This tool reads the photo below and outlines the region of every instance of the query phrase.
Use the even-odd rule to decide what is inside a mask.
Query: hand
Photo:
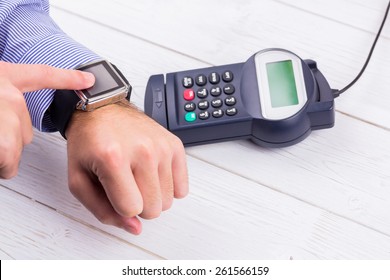
[[[62,89],[82,89],[90,87],[94,84],[94,77],[81,71],[67,70],[60,69],[44,65],[33,65],[13,64],[4,62],[0,62],[0,178],[9,179],[17,174],[20,157],[24,146],[32,141],[33,134],[31,120],[23,95],[24,92],[37,90],[45,88]]]
[[[68,172],[70,192],[103,223],[120,227],[133,234],[139,234],[141,230],[141,224],[137,216],[147,219],[157,218],[161,212],[170,208],[174,198],[181,198],[187,195],[188,191],[187,171],[184,148],[180,140],[137,109],[128,104],[119,103],[102,107],[91,112],[84,112],[76,111],[72,117],[66,133],[68,141]]]

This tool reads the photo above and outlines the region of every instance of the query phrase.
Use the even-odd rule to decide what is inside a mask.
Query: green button
[[[187,122],[194,122],[196,119],[196,114],[193,112],[188,112],[187,114],[186,112],[185,119]]]

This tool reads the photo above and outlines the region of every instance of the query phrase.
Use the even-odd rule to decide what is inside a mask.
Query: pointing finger
[[[92,87],[95,81],[93,74],[76,70],[62,69],[46,65],[36,64],[18,64],[6,63],[2,62],[1,65],[0,71],[6,73],[7,78],[11,81],[12,84],[22,92],[32,91],[46,88],[55,89],[72,89],[74,90]]]

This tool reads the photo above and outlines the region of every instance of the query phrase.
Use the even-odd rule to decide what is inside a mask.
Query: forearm
[[[31,1],[12,0],[5,3],[5,1],[0,2],[0,50],[1,60],[15,63],[38,64],[45,64],[66,69],[72,69],[79,65],[99,58],[98,56],[83,46],[68,37],[55,23],[50,17],[48,11],[48,1],[29,0]],[[32,120],[34,126],[40,130],[45,131],[54,131],[55,129],[51,122],[50,118],[45,114],[53,99],[55,89],[44,89],[38,91],[30,92],[25,94],[26,101]]]

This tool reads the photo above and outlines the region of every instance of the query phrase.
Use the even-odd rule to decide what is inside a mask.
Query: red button
[[[195,94],[194,90],[190,89],[187,89],[185,90],[183,95],[185,100],[190,101],[194,99],[195,98]]]

